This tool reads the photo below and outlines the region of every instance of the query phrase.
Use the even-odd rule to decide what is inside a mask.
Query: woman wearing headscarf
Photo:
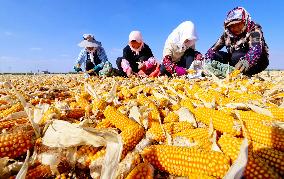
[[[266,45],[261,26],[257,24],[252,21],[249,13],[242,7],[237,7],[232,10],[228,12],[227,16],[224,23],[224,32],[218,40],[207,52],[205,56],[207,60],[208,59],[231,65],[245,74],[249,76],[256,74],[266,69],[269,64],[268,56],[269,58],[267,43]],[[225,45],[227,52],[220,51]]]
[[[124,76],[128,76],[128,77],[134,74],[136,74],[144,76],[156,76],[151,72],[155,72],[157,68],[158,62],[154,59],[152,51],[146,43],[144,43],[141,32],[139,31],[132,31],[129,35],[129,39],[128,44],[123,50],[123,57],[119,57],[116,62],[118,68],[120,72]],[[140,72],[140,74],[137,73]],[[159,67],[158,70],[159,72]],[[142,73],[145,72],[144,74]]]
[[[163,59],[162,64],[160,70],[162,75],[166,74],[166,75],[170,76],[175,73],[179,76],[184,75],[187,73],[186,69],[189,69],[191,65],[194,60],[202,60],[202,54],[195,50],[195,44],[198,38],[196,33],[194,24],[190,21],[185,21],[173,30],[166,40],[163,52]]]
[[[76,65],[74,66],[74,70],[78,72],[82,70],[82,66],[89,75],[101,75],[99,76],[107,75],[111,72],[112,66],[110,62],[108,60],[104,49],[101,44],[101,42],[95,40],[94,36],[90,34],[84,34],[83,37],[84,40],[79,43],[78,45],[83,48],[79,54],[79,55],[76,61]]]

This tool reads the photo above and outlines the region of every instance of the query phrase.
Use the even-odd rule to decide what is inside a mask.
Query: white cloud
[[[43,49],[39,47],[31,47],[30,50],[35,51],[41,51]]]

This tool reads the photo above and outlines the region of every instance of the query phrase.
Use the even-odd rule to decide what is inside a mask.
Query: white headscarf
[[[179,51],[184,51],[185,47],[186,49],[190,47],[192,47],[194,50],[195,43],[198,39],[197,34],[195,29],[195,25],[190,21],[184,21],[186,22],[182,22],[178,27],[174,29],[170,35],[168,36],[167,43],[175,44],[178,47]],[[189,40],[191,41],[187,44],[184,44],[184,41],[188,39]]]
[[[139,55],[139,53],[144,46],[144,44],[141,32],[139,31],[132,31],[129,35],[129,45],[132,51],[135,52],[136,55]],[[130,43],[133,39],[134,40],[142,44],[140,46],[138,49],[134,49],[131,45]]]

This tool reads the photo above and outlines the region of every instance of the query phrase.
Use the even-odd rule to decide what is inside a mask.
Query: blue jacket
[[[94,65],[100,67],[98,68],[103,68],[104,65],[108,60],[107,56],[104,49],[101,44],[101,42],[96,41],[95,43],[99,45],[94,53],[95,53],[98,58],[99,61],[98,64],[96,64]],[[88,54],[86,49],[82,49],[76,61],[76,64],[80,64],[81,68],[85,68],[86,64],[86,62],[88,59]]]

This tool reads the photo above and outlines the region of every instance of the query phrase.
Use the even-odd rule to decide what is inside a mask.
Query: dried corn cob
[[[147,147],[142,151],[142,155],[145,160],[150,163],[156,168],[162,171],[165,171],[171,174],[178,176],[189,176],[192,174],[198,174],[211,176],[218,177],[223,177],[226,173],[230,166],[229,164],[229,160],[226,156],[219,152],[211,151],[204,151],[187,147],[182,147],[163,145],[154,145]]]
[[[258,156],[266,162],[269,166],[273,167],[273,169],[281,175],[284,176],[284,152],[279,151],[268,147],[264,145],[254,142],[253,143],[253,151],[256,156]]]
[[[164,123],[177,122],[179,121],[179,117],[176,113],[172,112],[168,112],[170,113],[165,117],[163,121]]]
[[[280,178],[280,176],[272,169],[262,160],[258,157],[256,155],[256,158],[253,154],[249,154],[248,158],[248,162],[245,169],[244,174],[245,178],[249,178],[247,179],[254,178],[266,178],[264,179]]]
[[[107,106],[104,112],[105,117],[116,127],[122,131],[127,130],[130,126],[137,125],[139,124],[129,118],[118,111],[113,107],[111,106]]]
[[[153,179],[154,177],[154,169],[152,165],[148,163],[142,163],[138,165],[128,174],[129,175],[125,178],[128,179],[142,179],[140,178],[149,179]]]
[[[195,107],[194,107],[193,103],[192,103],[190,98],[186,98],[182,100],[181,100],[180,104],[182,107],[186,107],[189,111],[193,111]]]
[[[253,111],[245,111],[239,110],[234,113],[238,114],[236,115],[240,117],[240,120],[245,121],[273,121],[274,119],[272,117],[268,116],[258,113],[257,113]]]
[[[281,151],[284,152],[284,130],[270,123],[266,122],[260,122],[248,121],[244,123],[248,131],[248,136],[247,138],[259,143],[266,145],[273,148]]]
[[[91,156],[88,157],[86,161],[86,164],[89,165],[94,161],[100,158],[105,156],[106,152],[106,149],[104,148],[95,153],[95,155]]]
[[[195,129],[187,129],[173,135],[173,140],[177,143],[181,143],[185,142],[184,140],[186,139],[186,145],[191,144],[190,146],[192,146],[195,148],[201,149],[205,150],[210,151],[212,146],[212,143],[209,137],[209,133],[208,129],[204,128],[197,128]],[[184,146],[183,144],[182,146]]]
[[[103,99],[99,99],[94,101],[93,102],[93,109],[92,110],[94,111],[99,110],[97,111],[103,112],[107,105],[107,102]]]
[[[271,107],[273,108],[268,108],[268,109],[272,114],[273,116],[276,120],[284,122],[284,108],[276,107]]]
[[[99,122],[95,128],[101,129],[102,128],[110,128],[115,126],[109,121],[111,120],[105,119],[104,119],[100,122]]]
[[[199,108],[195,108],[194,113],[195,116],[197,121],[200,121],[206,124],[207,125],[209,125],[211,120],[212,120],[214,128],[219,131],[220,131],[224,133],[228,133],[234,136],[239,135],[241,134],[240,127],[242,127],[238,123],[233,117],[222,111],[220,111],[208,108],[202,107],[197,107]]]
[[[14,126],[16,126],[20,124],[24,124],[28,122],[28,119],[26,118],[21,118],[17,119],[14,119],[10,120],[12,119],[0,121],[0,131],[3,129],[9,129],[13,127]]]
[[[150,130],[149,128],[146,134],[148,136],[152,139],[156,140],[158,142],[164,142],[166,138],[166,134],[164,132],[162,127],[159,122],[153,122],[150,128]]]
[[[137,124],[137,125],[130,126],[126,129],[122,131],[120,135],[122,136],[123,145],[123,149],[121,158],[123,159],[129,151],[133,150],[137,144],[138,144],[145,134],[144,128],[141,126]]]
[[[179,122],[175,122],[163,124],[162,126],[165,130],[167,132],[170,134],[175,134],[184,130],[188,129],[192,129],[195,127],[192,124],[186,121],[183,121]]]
[[[39,123],[42,124],[47,123],[45,122],[51,119],[54,118],[60,119],[61,114],[60,111],[60,110],[53,106],[50,106],[46,112],[44,114],[41,119]]]
[[[59,118],[62,119],[68,119],[66,118],[78,119],[84,116],[85,114],[85,110],[81,108],[76,108],[72,109],[66,112],[67,113],[63,115]]]
[[[221,148],[221,149],[224,153],[226,155],[231,158],[231,163],[235,163],[234,162],[237,158],[239,154],[241,145],[242,144],[242,140],[241,138],[237,138],[227,134],[223,134],[219,140],[218,139],[218,144]]]
[[[50,168],[50,166],[46,165],[39,165],[35,167],[36,168],[30,169],[28,170],[25,178],[28,179],[39,179],[52,177],[52,172]]]
[[[6,109],[0,112],[0,119],[6,117],[10,114],[21,111],[24,109],[21,103],[19,102],[15,104],[8,109]]]
[[[30,149],[33,145],[33,141],[32,136],[34,135],[34,131],[28,127],[27,131],[25,130],[15,130],[12,132],[0,134],[0,157],[3,157],[16,158],[26,153],[26,151]]]

